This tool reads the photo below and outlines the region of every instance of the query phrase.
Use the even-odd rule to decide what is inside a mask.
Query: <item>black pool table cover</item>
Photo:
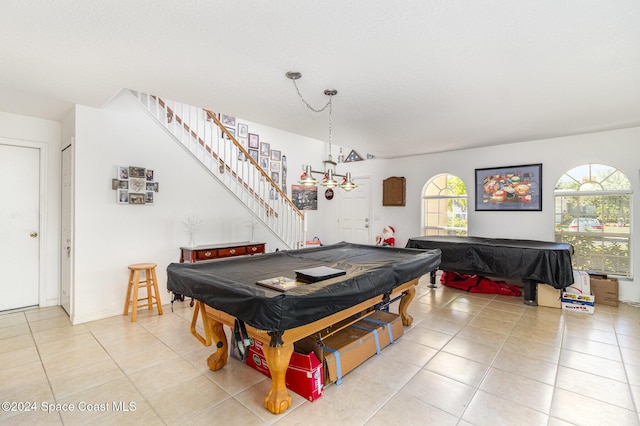
[[[572,244],[540,241],[458,236],[427,236],[410,238],[406,246],[410,248],[439,249],[443,252],[439,269],[454,272],[512,278],[518,277],[522,279],[551,285],[559,290],[573,284],[573,271],[571,261],[573,253],[573,248]]]
[[[336,244],[305,249],[280,251],[261,255],[244,256],[193,263],[172,263],[167,268],[167,287],[170,291],[199,300],[215,309],[225,312],[258,329],[269,331],[282,331],[310,323],[374,297],[388,293],[395,287],[438,269],[441,253],[438,249],[426,250],[372,246],[342,242]],[[323,266],[346,270],[346,275],[314,283],[302,285],[284,292],[276,291],[257,285],[255,281],[281,276],[296,278],[294,270]]]

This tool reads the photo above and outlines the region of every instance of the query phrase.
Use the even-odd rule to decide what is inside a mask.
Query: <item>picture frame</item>
[[[269,170],[269,157],[264,156],[260,156],[260,167],[264,170]]]
[[[259,135],[250,133],[248,135],[248,144],[249,148],[258,149],[259,147]]]
[[[129,204],[145,204],[146,194],[144,193],[129,193]]]
[[[270,144],[266,142],[261,142],[260,145],[260,155],[266,156],[270,156]]]
[[[226,128],[230,127],[235,129],[236,125],[236,117],[228,115],[222,114],[220,114],[220,121]]]
[[[281,151],[279,150],[272,150],[270,151],[271,155],[271,161],[277,161],[277,162],[281,161]]]
[[[222,137],[226,140],[228,140],[232,139],[228,136],[231,135],[231,137],[235,138],[236,134],[236,132],[235,128],[226,127],[224,128],[228,131],[226,132],[225,133],[222,129],[221,132]]]
[[[259,151],[256,149],[249,149],[248,151],[250,155],[257,164],[259,160]]]
[[[475,169],[475,211],[542,211],[542,164],[527,164],[525,165],[509,166]]]
[[[303,185],[291,185],[291,198],[295,206],[300,210],[317,210],[317,196],[318,188],[317,186],[311,187],[307,187]]]
[[[127,166],[119,166],[118,169],[118,179],[121,180],[128,180],[129,178],[129,167]]]
[[[280,172],[280,162],[278,162],[271,160],[269,170],[272,172]]]
[[[120,204],[129,204],[128,190],[126,189],[118,189],[117,192],[117,203]]]
[[[243,123],[238,123],[237,126],[237,133],[238,137],[242,138],[246,138],[248,135],[248,125]]]
[[[146,178],[146,168],[142,167],[129,166],[128,176],[129,179],[136,178]]]
[[[238,161],[248,161],[248,160],[244,153],[239,149],[238,150]],[[240,138],[238,141],[242,147],[243,148],[246,150],[247,150],[247,139],[245,138]]]
[[[146,180],[149,181],[154,181],[154,170],[150,169],[146,169]]]

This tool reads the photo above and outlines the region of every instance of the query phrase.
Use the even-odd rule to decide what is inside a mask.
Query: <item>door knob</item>
[[[36,238],[38,236],[38,232],[34,231],[32,231],[29,235],[31,236],[29,237]]]

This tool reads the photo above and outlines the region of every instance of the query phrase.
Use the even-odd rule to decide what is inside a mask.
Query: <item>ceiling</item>
[[[333,102],[333,143],[359,152],[387,158],[525,141],[628,127],[640,126],[640,2],[636,0],[329,0],[229,1],[207,0],[1,0],[0,5],[0,110],[57,120],[75,103],[100,108],[123,87],[146,92],[318,139],[328,140],[328,114],[311,112],[299,99],[286,71],[300,71],[303,76],[297,83],[304,98],[317,109],[326,103],[325,88],[339,91]]]

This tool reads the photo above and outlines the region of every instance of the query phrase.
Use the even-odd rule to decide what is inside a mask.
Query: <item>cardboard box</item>
[[[350,325],[354,318],[338,327],[329,327],[330,333],[321,333],[311,336],[296,343],[297,350],[305,352],[312,350],[323,363],[325,384],[334,383],[340,385],[344,376],[372,356],[388,345],[392,343],[403,334],[404,329],[399,315],[381,311],[372,311]]]
[[[595,310],[595,297],[590,294],[578,294],[570,293],[565,291],[562,295],[561,304],[563,310],[578,312],[583,312],[593,314]]]
[[[553,287],[553,286],[546,284],[541,283],[537,285],[537,302],[539,306],[543,306],[561,309],[561,303],[562,291]]]
[[[371,331],[353,326],[349,326],[344,329],[324,339],[319,347],[322,353],[323,365],[325,369],[325,383],[334,383],[341,385],[343,376],[347,374],[369,358],[377,353],[377,348],[374,335]]]
[[[618,306],[619,302],[618,283],[617,278],[609,278],[605,277],[603,278],[591,275],[590,282],[591,291],[598,301],[597,303],[600,304],[612,306]]]
[[[322,363],[313,352],[306,355],[293,351],[286,373],[285,379],[286,387],[290,390],[311,401],[315,400],[322,396],[324,385],[324,376]],[[272,377],[271,376],[264,353],[262,349],[262,342],[254,341],[252,346],[248,347],[248,355],[246,360],[246,364],[259,371],[268,377]]]

